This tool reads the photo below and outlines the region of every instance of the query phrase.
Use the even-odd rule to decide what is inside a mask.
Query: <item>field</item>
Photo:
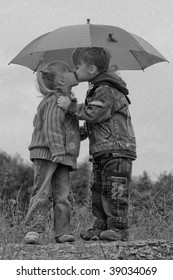
[[[145,171],[141,176],[132,179],[130,195],[129,220],[129,224],[130,242],[135,242],[142,241],[146,242],[149,240],[164,240],[169,243],[173,242],[173,174],[164,172],[158,176],[157,180],[153,182]],[[13,244],[21,245],[26,232],[24,221],[28,206],[30,193],[32,188],[33,178],[33,171],[31,166],[25,165],[19,156],[12,158],[4,154],[1,154],[0,161],[0,234],[1,259],[5,258],[6,249]],[[80,237],[81,230],[91,228],[94,220],[91,209],[91,194],[90,189],[92,182],[92,174],[91,169],[88,163],[83,163],[78,167],[77,171],[73,172],[71,179],[72,190],[69,198],[71,206],[71,224],[76,241],[74,246],[76,246],[75,250],[79,252],[79,257],[86,249],[84,243]],[[45,246],[55,246],[53,227],[53,217],[52,208],[50,207],[47,220],[47,225],[45,233],[41,237],[42,244]],[[102,256],[106,258],[105,248],[99,242],[99,246]],[[12,252],[7,258],[16,259]]]

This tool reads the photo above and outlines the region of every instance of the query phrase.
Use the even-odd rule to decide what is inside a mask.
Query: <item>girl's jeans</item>
[[[52,196],[53,201],[54,223],[54,227],[55,237],[65,234],[71,234],[70,223],[70,205],[68,199],[70,188],[70,184],[69,167],[61,164],[54,163],[50,161],[46,160],[39,159],[33,161],[34,171],[34,186],[32,194],[30,199],[30,203],[28,211],[26,218],[25,223],[29,231],[44,232],[48,216],[50,196]]]
[[[95,158],[93,163],[94,183],[91,189],[92,191],[92,210],[93,214],[96,218],[93,228],[99,228],[103,230],[114,228],[123,229],[128,229],[128,218],[129,196],[129,190],[131,178],[132,166],[132,160],[127,158],[114,158],[113,154],[109,154],[101,157]]]

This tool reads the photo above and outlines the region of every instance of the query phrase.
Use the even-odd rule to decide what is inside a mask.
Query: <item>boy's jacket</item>
[[[63,92],[58,92],[53,94],[47,94],[43,99],[39,105],[34,120],[34,130],[32,135],[32,139],[31,143],[29,147],[31,160],[38,159],[44,159],[52,161],[54,157],[58,156],[57,162],[66,165],[70,166],[72,170],[76,168],[77,164],[76,163],[79,152],[80,144],[79,123],[78,119],[74,116],[65,115],[65,111],[57,106],[57,101],[59,96],[64,95]],[[71,98],[70,94],[64,94]]]
[[[89,146],[91,155],[96,155],[102,153],[112,152],[119,157],[127,157],[132,159],[136,159],[136,141],[134,131],[132,126],[130,113],[129,108],[130,101],[128,97],[128,91],[126,87],[126,83],[116,74],[102,73],[97,76],[91,81],[90,88],[87,93],[85,104],[75,104],[75,106],[72,102],[69,108],[69,113],[77,116],[79,120],[85,120],[86,122],[87,134],[89,138]]]

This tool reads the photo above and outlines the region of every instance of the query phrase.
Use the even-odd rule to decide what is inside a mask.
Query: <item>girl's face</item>
[[[63,78],[64,82],[67,87],[71,88],[78,85],[79,83],[79,81],[78,81],[76,76],[74,72],[72,71],[67,71],[69,72],[64,72],[63,74]]]

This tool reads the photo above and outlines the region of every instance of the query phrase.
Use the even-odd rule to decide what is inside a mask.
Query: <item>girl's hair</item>
[[[36,78],[38,90],[44,95],[49,94],[47,93],[52,93],[56,92],[58,88],[61,88],[61,85],[58,84],[58,79],[61,78],[62,78],[64,72],[68,72],[72,70],[71,69],[68,64],[62,61],[56,60],[46,64],[44,64],[40,66],[36,73]]]
[[[74,65],[77,65],[81,63],[82,62],[86,63],[88,66],[93,65],[95,65],[100,73],[102,72],[106,72],[109,67],[109,65],[111,57],[110,53],[106,50],[102,48],[96,47],[87,47],[85,48],[76,48],[73,53],[72,56],[72,60]]]

